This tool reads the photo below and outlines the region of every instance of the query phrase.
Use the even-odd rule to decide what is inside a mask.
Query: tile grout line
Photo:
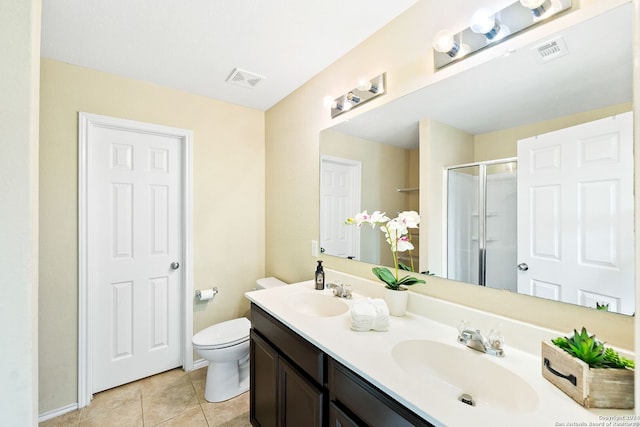
[[[144,415],[143,395],[142,391],[142,387],[138,387],[139,401],[140,405],[140,409],[142,425],[143,427],[145,426]]]
[[[212,427],[205,413],[203,406],[203,402],[202,402],[198,399],[198,406],[203,417],[208,427]],[[198,398],[198,391],[194,383],[192,376],[187,373],[188,376],[193,389],[195,394],[196,394],[196,398]]]

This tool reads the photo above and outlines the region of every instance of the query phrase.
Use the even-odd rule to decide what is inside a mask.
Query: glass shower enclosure
[[[446,255],[447,278],[454,280],[501,289],[517,290],[517,232],[517,163],[515,158],[511,158],[449,167],[446,171],[447,190]]]

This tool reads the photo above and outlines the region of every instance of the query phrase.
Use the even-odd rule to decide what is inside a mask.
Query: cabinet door
[[[323,400],[323,393],[311,382],[305,378],[298,370],[281,358],[278,365],[279,369],[279,390],[280,420],[279,425],[283,427],[321,427],[323,418],[322,414]]]
[[[346,414],[332,401],[329,408],[329,427],[359,427],[356,421],[352,419]]]
[[[250,339],[250,420],[253,426],[258,427],[277,427],[277,414],[278,406],[277,402],[278,394],[278,353],[258,335],[251,329]]]

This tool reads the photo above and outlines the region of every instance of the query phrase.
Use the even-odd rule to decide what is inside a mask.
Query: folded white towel
[[[351,325],[351,329],[355,331],[366,331],[370,330],[385,331],[389,330],[389,310],[384,300],[380,299],[363,298],[354,300],[351,307],[351,317],[352,321]]]
[[[379,331],[387,331],[389,328],[389,311],[388,307],[386,303],[383,299],[373,299],[372,302],[376,310],[376,316],[373,323],[373,329]]]

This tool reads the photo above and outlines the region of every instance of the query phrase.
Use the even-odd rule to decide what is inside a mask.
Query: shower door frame
[[[443,267],[448,279],[449,277],[449,258],[448,254],[449,244],[449,222],[448,218],[449,206],[449,170],[478,167],[478,285],[482,286],[486,286],[486,225],[487,214],[486,209],[487,166],[505,163],[517,163],[517,157],[506,158],[458,165],[448,166],[443,169],[443,180],[444,188],[443,195],[444,199],[443,204],[443,214],[444,228],[445,232],[443,242]]]

